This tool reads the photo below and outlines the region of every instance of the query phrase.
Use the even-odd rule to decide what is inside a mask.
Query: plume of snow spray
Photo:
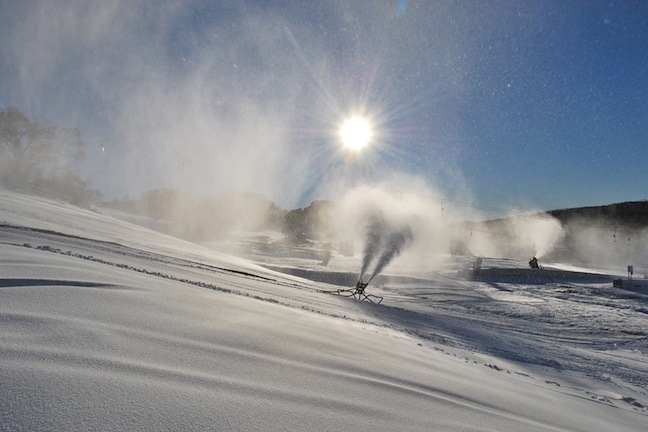
[[[386,223],[381,213],[373,213],[370,217],[369,223],[366,228],[366,233],[363,260],[359,280],[361,280],[363,276],[367,271],[370,265],[381,248],[383,234],[386,230]]]
[[[408,225],[402,229],[391,233],[386,241],[384,250],[377,263],[373,273],[367,283],[370,283],[391,261],[394,257],[400,254],[403,249],[413,238],[412,230]]]
[[[383,213],[376,209],[369,216],[365,231],[365,237],[364,252],[360,274],[358,282],[362,281],[370,266],[377,257],[377,261],[374,270],[367,282],[371,282],[394,258],[402,252],[403,248],[409,244],[413,238],[413,232],[411,227],[407,224],[391,222],[387,221]]]

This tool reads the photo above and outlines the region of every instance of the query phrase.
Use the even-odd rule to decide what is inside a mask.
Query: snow
[[[423,273],[396,260],[368,291],[386,297],[380,306],[328,294],[360,268],[360,257],[334,257],[325,268],[312,259],[255,257],[255,262],[166,236],[94,211],[0,190],[0,430],[137,430],[322,431],[337,430],[412,431],[435,430],[464,431],[645,430],[648,413],[648,294],[619,289],[590,276],[522,279],[500,274],[473,280],[459,276],[468,261],[448,256]],[[484,268],[523,268],[523,263],[486,258]],[[298,273],[310,279],[275,271],[271,268]]]

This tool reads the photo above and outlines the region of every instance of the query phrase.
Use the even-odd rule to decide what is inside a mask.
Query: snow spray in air
[[[380,212],[377,211],[370,215],[366,230],[364,253],[359,280],[360,283],[364,275],[373,261],[377,258],[376,267],[366,283],[371,282],[392,260],[395,257],[399,255],[402,251],[413,239],[413,233],[411,227],[407,225],[401,226],[387,222],[384,217]]]
[[[377,263],[374,271],[367,283],[371,282],[391,261],[396,256],[400,254],[404,247],[410,243],[413,237],[411,228],[407,226],[399,230],[391,233],[386,239],[383,252]]]
[[[382,236],[386,229],[386,223],[382,214],[377,211],[369,216],[369,221],[366,228],[366,232],[364,248],[363,252],[364,252],[360,276],[360,280],[368,269],[371,263],[380,250],[382,243]]]

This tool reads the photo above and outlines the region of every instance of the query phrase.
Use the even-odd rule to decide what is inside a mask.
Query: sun
[[[355,116],[344,121],[339,132],[342,145],[347,149],[355,152],[359,152],[369,144],[373,136],[372,127],[369,121],[365,118],[359,116]]]

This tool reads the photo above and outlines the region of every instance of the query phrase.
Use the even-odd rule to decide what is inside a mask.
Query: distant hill
[[[564,224],[575,221],[584,220],[598,221],[611,227],[622,226],[626,227],[643,228],[648,227],[648,200],[643,201],[625,202],[600,206],[584,207],[554,210],[546,212],[550,215],[558,219]]]
[[[298,238],[323,240],[321,239],[329,239],[335,234],[332,227],[335,208],[335,204],[331,201],[321,200],[315,200],[308,207],[288,211],[284,218],[283,231],[288,234]]]

